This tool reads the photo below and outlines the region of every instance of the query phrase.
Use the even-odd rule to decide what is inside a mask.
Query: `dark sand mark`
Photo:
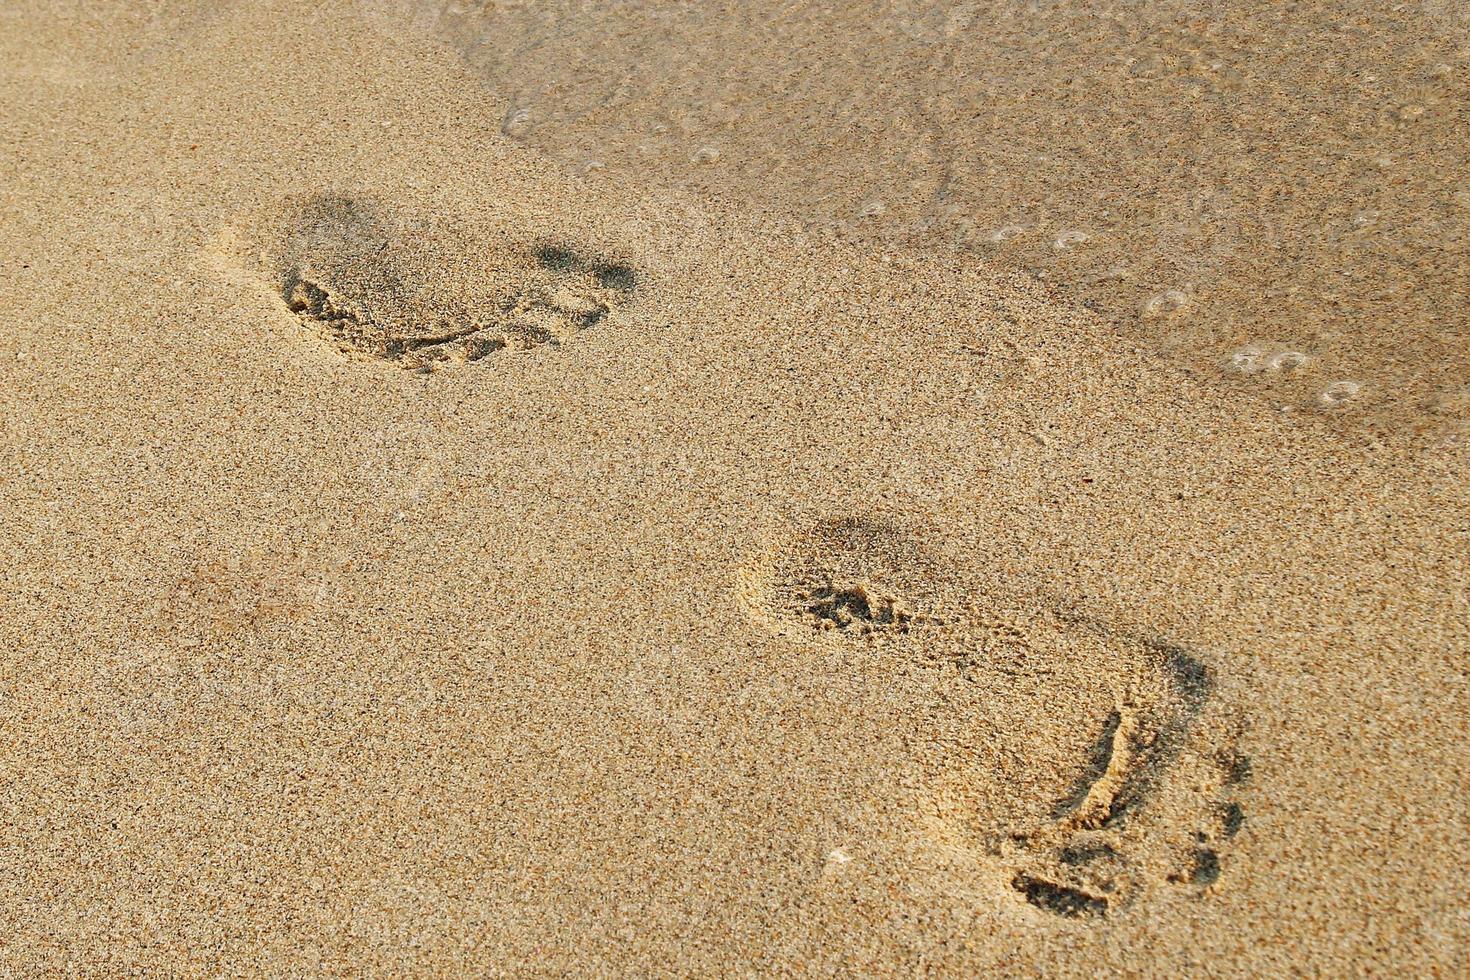
[[[1058,884],[1019,872],[1012,880],[1012,887],[1023,895],[1030,904],[1061,916],[1072,918],[1094,917],[1105,915],[1108,909],[1108,900],[1105,896],[1094,895],[1078,888]]]

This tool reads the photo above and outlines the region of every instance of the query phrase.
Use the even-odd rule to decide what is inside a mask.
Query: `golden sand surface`
[[[463,39],[488,36],[482,17],[530,17],[574,40],[585,17],[635,51],[683,40],[650,38],[640,8],[503,4],[479,10],[342,2],[70,6],[16,0],[2,9],[0,459],[3,470],[0,709],[0,968],[13,975],[1463,975],[1470,966],[1470,676],[1470,451],[1449,422],[1391,396],[1320,400],[1331,379],[1446,389],[1466,350],[1362,304],[1341,350],[1302,350],[1317,375],[1226,371],[1195,312],[1174,318],[1186,356],[1048,266],[916,238],[824,228],[787,174],[771,167],[770,206],[751,204],[758,166],[696,186],[609,152],[603,168],[578,168],[505,129],[523,94]],[[1463,290],[1463,253],[1408,237],[1392,250]],[[1107,190],[1088,160],[1069,151],[1046,185],[1078,200]],[[903,53],[832,37],[805,48],[822,68]],[[710,49],[748,13],[669,7]],[[1023,23],[975,15],[954,30],[1002,48],[1028,36]],[[1339,376],[1320,365],[1394,347],[1398,367]],[[1450,62],[1454,89],[1415,123],[1463,117],[1464,60]],[[1413,179],[1445,186],[1465,176],[1415,156]],[[1293,342],[1317,329],[1285,307],[1274,339]],[[1372,59],[1372,45],[1322,39],[1344,59]],[[1279,152],[1310,155],[1311,133],[1289,130]],[[855,168],[908,180],[877,151]],[[1189,312],[1251,286],[1188,294]],[[1313,243],[1281,246],[1319,270]],[[556,106],[581,97],[569,68]],[[812,181],[838,173],[813,150]],[[640,94],[667,85],[627,71]],[[1366,253],[1351,268],[1390,276]]]

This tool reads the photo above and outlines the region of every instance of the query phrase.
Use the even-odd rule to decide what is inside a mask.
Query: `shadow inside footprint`
[[[573,248],[565,245],[542,244],[532,251],[538,263],[547,270],[563,275],[589,275],[602,288],[630,294],[637,286],[638,278],[634,270],[626,264],[595,259],[583,255]]]
[[[872,592],[867,585],[860,583],[841,588],[828,583],[816,587],[809,592],[806,611],[820,622],[827,623],[840,630],[855,627],[870,630],[877,628],[893,628],[901,632],[906,632],[910,615],[899,606],[894,598]]]
[[[1055,810],[1055,817],[1078,827],[1093,828],[1114,826],[1147,800],[1162,769],[1180,750],[1189,723],[1204,705],[1210,682],[1202,664],[1179,647],[1155,641],[1144,641],[1144,647],[1159,656],[1151,666],[1170,682],[1170,693],[1165,701],[1141,707],[1126,705],[1111,713],[1090,755],[1089,766],[1080,781]]]
[[[1012,887],[1023,895],[1030,904],[1061,916],[1072,918],[1091,917],[1105,915],[1108,909],[1107,897],[1090,894],[1078,888],[1061,885],[1023,873],[1019,873],[1012,879]]]

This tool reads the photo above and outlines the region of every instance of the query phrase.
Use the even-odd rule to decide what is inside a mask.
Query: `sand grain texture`
[[[1182,369],[1067,292],[960,252],[833,237],[676,186],[568,173],[501,131],[513,102],[457,49],[391,5],[5,8],[3,246],[0,436],[3,487],[0,694],[0,964],[17,975],[740,973],[1150,975],[1458,975],[1466,969],[1470,493],[1465,448],[1293,414]]]

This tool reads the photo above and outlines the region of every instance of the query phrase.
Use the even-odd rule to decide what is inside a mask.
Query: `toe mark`
[[[1059,884],[1021,872],[1012,879],[1012,887],[1034,906],[1067,918],[1091,918],[1106,915],[1108,908],[1107,898],[1094,895],[1079,889]]]

